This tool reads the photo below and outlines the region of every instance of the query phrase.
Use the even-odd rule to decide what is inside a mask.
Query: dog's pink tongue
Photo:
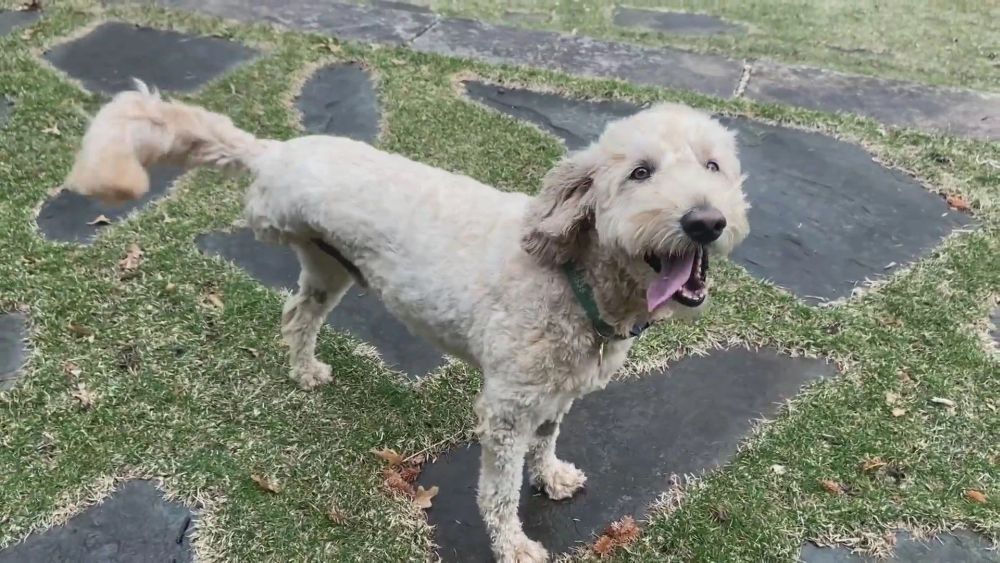
[[[659,278],[652,282],[647,290],[647,301],[648,311],[652,312],[672,297],[684,284],[691,276],[694,258],[694,253],[670,260],[662,259],[662,267]]]

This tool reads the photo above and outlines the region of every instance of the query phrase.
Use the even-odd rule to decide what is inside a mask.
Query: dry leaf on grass
[[[38,11],[42,9],[42,4],[41,0],[31,0],[23,4],[18,7],[18,11]]]
[[[138,244],[133,243],[129,246],[123,259],[119,263],[120,270],[124,273],[128,273],[135,272],[141,263],[144,253]]]
[[[92,407],[95,403],[98,397],[96,393],[87,389],[84,383],[80,382],[76,386],[75,390],[71,392],[71,396],[75,399],[82,408],[86,409]]]
[[[103,214],[96,217],[92,220],[85,224],[93,226],[100,225],[109,225],[113,221]]]
[[[930,402],[936,404],[948,407],[955,407],[955,401],[946,398],[938,397],[934,397],[930,399]]]
[[[420,509],[429,509],[432,505],[432,499],[439,493],[439,486],[433,486],[429,489],[424,489],[424,486],[419,486],[415,492],[413,498],[413,504]]]
[[[886,404],[891,405],[897,404],[900,398],[899,394],[888,390],[885,394],[885,400]]]
[[[632,516],[624,516],[623,518],[611,524],[604,533],[614,539],[620,545],[625,545],[633,542],[639,537],[640,530]]]
[[[165,285],[164,289],[165,293],[171,294],[175,293],[177,289],[177,285],[175,283],[169,282]]]
[[[609,557],[617,546],[613,539],[606,535],[601,535],[594,543],[591,550],[597,555],[601,557]]]
[[[214,291],[209,291],[205,296],[204,300],[207,305],[213,308],[221,310],[224,309],[224,303],[222,299],[221,295]]]
[[[979,504],[985,504],[988,499],[987,495],[981,491],[972,489],[965,490],[964,497],[971,502]]]
[[[70,332],[77,337],[81,337],[85,338],[94,336],[94,330],[87,326],[79,323],[71,322],[68,327]]]
[[[963,196],[959,194],[953,194],[947,196],[946,201],[949,206],[958,211],[967,211],[970,209],[970,205],[967,199]]]
[[[69,378],[74,379],[80,376],[82,372],[82,370],[78,365],[73,362],[66,361],[63,365],[63,371]]]
[[[833,480],[826,479],[820,481],[821,486],[828,492],[835,495],[840,495],[844,494],[845,490],[842,484],[838,482]]]
[[[403,456],[401,455],[393,449],[388,448],[384,448],[381,450],[371,450],[372,453],[378,457],[389,463],[392,468],[403,464],[404,460]]]
[[[42,130],[42,133],[50,134],[54,136],[61,136],[61,132],[57,125],[52,125]]]
[[[893,417],[900,417],[906,414],[907,411],[905,409],[898,407],[891,409],[891,413]]]
[[[779,464],[775,464],[770,467],[771,472],[776,475],[780,476],[786,474],[786,467]]]
[[[280,484],[272,477],[265,475],[252,474],[251,478],[257,485],[260,489],[273,494],[278,494],[281,490]]]
[[[412,466],[408,466],[399,470],[399,474],[403,480],[409,483],[415,482],[419,477],[422,471],[420,467]]]
[[[415,491],[413,485],[405,480],[397,470],[390,468],[386,468],[383,473],[385,487],[391,491],[403,494],[412,498],[415,494]]]
[[[878,470],[887,465],[887,463],[878,457],[865,459],[860,465],[861,473],[870,473]]]

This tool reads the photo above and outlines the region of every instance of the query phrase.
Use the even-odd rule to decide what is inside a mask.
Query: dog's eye
[[[706,168],[711,171],[714,172],[719,172],[720,169],[718,163],[714,160],[708,160],[706,164]]]
[[[635,180],[640,181],[648,179],[651,175],[651,171],[648,167],[644,166],[639,166],[632,171],[629,177],[631,180]]]

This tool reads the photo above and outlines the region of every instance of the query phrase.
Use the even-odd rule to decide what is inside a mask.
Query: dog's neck
[[[645,287],[634,279],[630,271],[630,264],[623,260],[620,254],[603,250],[594,240],[576,260],[586,283],[591,287],[603,321],[614,327],[618,334],[628,335],[634,326],[648,322],[649,318],[646,306]]]

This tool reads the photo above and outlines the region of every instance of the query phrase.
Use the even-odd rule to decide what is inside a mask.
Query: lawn
[[[982,341],[983,324],[1000,291],[1000,145],[882,127],[873,121],[536,71],[504,68],[384,47],[374,47],[151,9],[115,8],[105,12],[95,0],[52,2],[40,24],[0,41],[0,94],[15,101],[15,111],[0,131],[0,308],[30,311],[32,358],[15,391],[0,394],[0,546],[7,546],[110,490],[117,478],[160,476],[173,496],[204,508],[196,544],[201,557],[243,561],[344,560],[397,561],[426,559],[433,536],[421,513],[382,487],[381,461],[369,452],[381,448],[435,454],[471,437],[479,374],[457,362],[418,383],[408,382],[364,353],[348,335],[324,329],[318,351],[339,377],[334,385],[305,393],[292,384],[277,328],[283,297],[220,261],[201,255],[193,242],[198,234],[230,227],[239,217],[244,180],[206,171],[188,175],[165,200],[105,230],[92,246],[51,243],[40,237],[33,222],[37,208],[67,172],[87,119],[100,103],[39,60],[38,52],[106,18],[233,39],[260,49],[262,56],[187,99],[224,113],[260,136],[287,138],[301,133],[289,101],[312,68],[336,60],[360,60],[377,74],[383,119],[380,147],[511,190],[531,192],[562,150],[555,138],[463,99],[452,85],[456,75],[558,91],[578,98],[684,102],[713,111],[826,132],[864,145],[882,162],[912,172],[933,191],[966,198],[979,225],[949,238],[933,254],[868,293],[833,308],[808,306],[732,264],[718,268],[713,311],[694,325],[659,326],[635,348],[634,363],[651,364],[723,343],[759,344],[836,361],[843,375],[811,387],[757,433],[731,464],[687,486],[682,504],[657,511],[622,560],[735,561],[791,560],[805,538],[843,541],[870,549],[884,547],[883,533],[900,525],[923,531],[965,526],[1000,541],[1000,361]],[[998,10],[974,3],[925,15],[891,1],[870,21],[846,9],[765,9],[774,2],[718,8],[721,14],[755,23],[751,40],[691,46],[938,82],[996,87],[996,66],[984,53],[998,33],[981,24]],[[583,2],[555,9],[556,25],[609,34],[605,12]],[[895,53],[879,63],[832,48],[832,27],[849,19],[857,32],[837,35],[837,46]],[[118,263],[133,242],[145,252],[136,276],[121,276]],[[899,479],[859,467],[877,458],[899,473]],[[252,477],[265,476],[281,484],[278,495],[262,490]],[[851,494],[833,495],[822,487],[824,479],[844,484]],[[462,2],[440,8],[492,13],[494,9]],[[933,46],[960,27],[962,40],[938,51]],[[966,489],[983,490],[991,500],[981,505],[964,498]],[[931,401],[937,396],[954,402],[951,407]],[[330,520],[332,506],[346,517]]]
[[[603,0],[514,0],[503,2],[484,0],[413,0],[438,12],[498,22],[655,45],[667,45],[689,50],[723,54],[737,59],[762,58],[877,76],[993,91],[1000,91],[1000,27],[992,23],[1000,20],[1000,2],[970,0],[915,3],[908,0],[755,0],[751,1],[727,0],[708,2],[693,0],[632,0],[622,3],[628,6],[710,14],[747,26],[747,34],[690,36],[619,27],[614,24],[614,3]]]

